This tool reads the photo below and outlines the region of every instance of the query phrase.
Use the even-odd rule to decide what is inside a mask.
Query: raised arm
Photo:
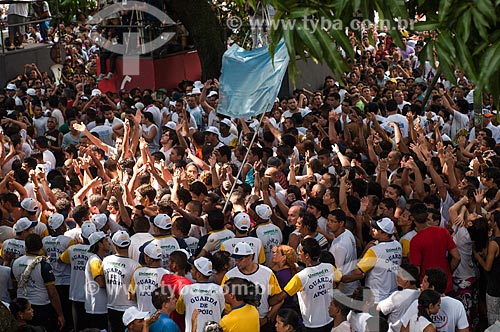
[[[332,111],[329,113],[328,120],[328,134],[329,140],[331,144],[337,144],[338,140],[338,135],[335,128],[335,123],[337,119],[337,117],[334,111]]]

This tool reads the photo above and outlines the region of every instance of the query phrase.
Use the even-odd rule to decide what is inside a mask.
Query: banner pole
[[[264,111],[260,119],[258,127],[256,129],[246,153],[240,167],[239,167],[237,175],[229,193],[226,199],[224,207],[222,211],[224,213],[226,209],[231,196],[236,186],[239,176],[241,175],[242,169],[245,164],[247,160],[248,155],[253,144],[255,140],[258,135],[258,132],[262,124],[263,119],[266,113],[266,111]],[[270,104],[271,103],[268,103],[265,110],[269,108]]]

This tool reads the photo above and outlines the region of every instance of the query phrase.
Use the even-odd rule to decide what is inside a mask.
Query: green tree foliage
[[[335,1],[307,0],[262,0],[261,4],[273,6],[276,11],[271,31],[271,54],[280,40],[284,39],[291,57],[291,70],[295,68],[295,54],[304,59],[309,57],[318,62],[326,62],[332,71],[340,77],[348,68],[346,60],[343,56],[340,47],[350,59],[354,57],[353,48],[343,27],[350,27],[353,20],[372,19],[375,11],[387,25],[388,31],[398,47],[402,45],[400,30],[404,21],[404,28],[410,32],[426,32],[425,37],[426,46],[420,55],[420,61],[439,62],[440,71],[449,79],[454,79],[453,71],[457,68],[463,71],[469,79],[476,84],[475,92],[479,97],[484,90],[496,96],[500,96],[500,0],[444,0],[436,1],[414,0],[339,0]],[[313,22],[322,20],[338,24],[329,29],[314,29]],[[240,6],[247,1],[252,8],[257,7],[258,0],[235,0]],[[425,21],[409,24],[416,17],[425,17]],[[282,23],[292,21],[296,22],[292,29],[289,24]]]

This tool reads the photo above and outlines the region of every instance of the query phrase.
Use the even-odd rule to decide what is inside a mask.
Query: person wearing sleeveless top
[[[500,271],[500,211],[495,211],[493,214],[493,222],[490,224],[493,231],[493,237],[489,243],[486,257],[481,253],[474,251],[474,256],[476,260],[487,273],[486,299],[488,323],[490,325],[494,324],[496,320],[500,320],[500,277],[499,279]]]
[[[439,293],[435,291],[430,289],[425,289],[420,295],[418,299],[418,313],[410,319],[409,325],[401,327],[401,332],[435,332],[436,328],[432,322],[430,315],[434,315],[438,313],[440,307],[441,301],[441,297]]]

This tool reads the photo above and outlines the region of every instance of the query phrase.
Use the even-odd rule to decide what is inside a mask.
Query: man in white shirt
[[[444,332],[469,332],[469,327],[466,312],[462,303],[459,301],[444,294],[447,286],[447,276],[445,272],[438,268],[432,268],[426,270],[421,286],[421,290],[432,289],[441,294],[441,305],[437,314],[430,316],[435,326],[437,331]],[[418,298],[410,306],[401,319],[402,326],[407,327],[412,317],[414,317],[418,312]]]
[[[46,170],[47,172],[55,168],[56,166],[56,159],[53,153],[49,150],[48,141],[46,137],[42,136],[36,139],[35,147],[39,149],[39,150],[42,154],[43,161],[46,166]],[[35,153],[32,154],[35,155]]]
[[[407,264],[403,264],[398,273],[397,279],[398,287],[402,288],[402,290],[395,291],[387,298],[380,302],[377,306],[377,310],[388,316],[388,322],[390,327],[390,331],[395,332],[399,332],[401,328],[401,322],[400,320],[414,300],[418,299],[421,291],[417,288],[419,277],[419,270],[413,265]]]
[[[110,127],[112,128],[116,125],[123,123],[123,121],[116,117],[112,109],[109,106],[105,108],[103,106],[103,112],[105,119],[105,125]]]
[[[346,215],[344,211],[340,209],[336,209],[329,212],[327,223],[326,225],[329,232],[333,233],[335,236],[329,249],[329,252],[332,253],[335,259],[335,266],[344,274],[349,274],[354,269],[357,258],[356,242],[353,234],[349,230],[345,228]],[[359,285],[359,281],[355,281],[350,283],[340,283],[339,290],[346,295],[351,296],[354,291]]]
[[[105,124],[105,118],[101,115],[97,115],[96,119],[95,121],[96,125],[92,130],[91,128],[90,133],[94,133],[98,134],[100,140],[104,143],[109,146],[114,146],[113,136],[113,132],[112,127]]]

